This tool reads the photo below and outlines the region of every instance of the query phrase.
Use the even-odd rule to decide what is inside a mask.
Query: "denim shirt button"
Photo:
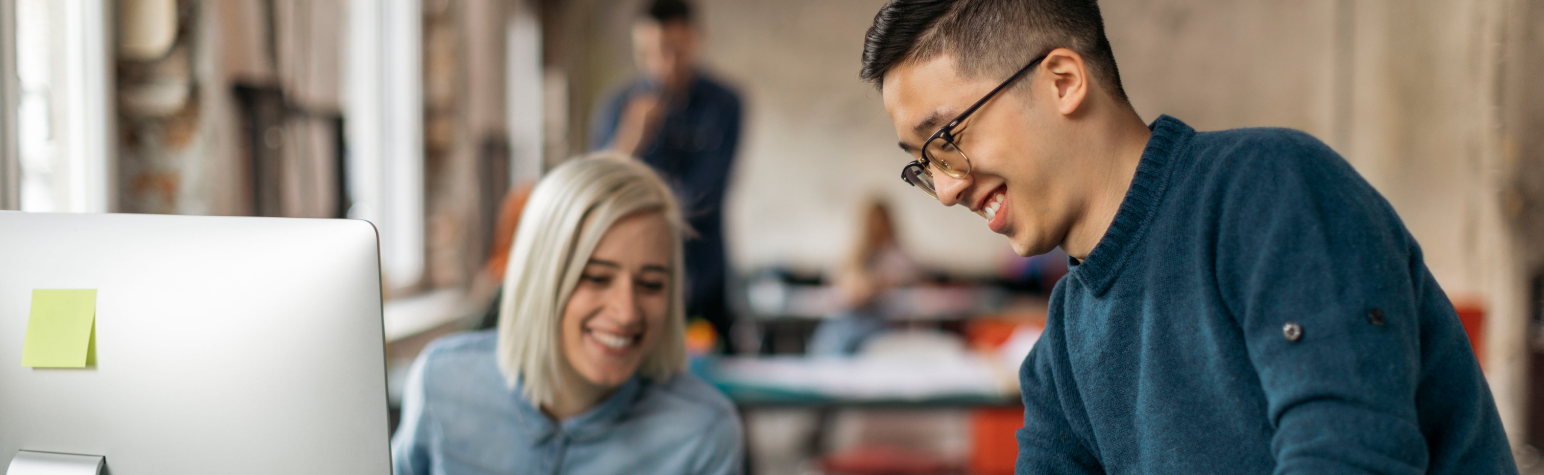
[[[1290,342],[1296,342],[1300,340],[1302,336],[1302,327],[1298,324],[1293,322],[1289,322],[1284,325],[1282,332],[1283,331],[1284,338]]]

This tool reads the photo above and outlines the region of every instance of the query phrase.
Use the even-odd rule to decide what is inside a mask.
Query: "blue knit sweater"
[[[1077,263],[1053,291],[1046,331],[1020,369],[1026,424],[1018,433],[1017,473],[1293,473],[1468,474],[1517,473],[1491,394],[1453,308],[1423,262],[1420,249],[1389,204],[1330,148],[1304,133],[1281,129],[1249,129],[1198,133],[1173,117],[1159,117],[1130,187],[1109,230],[1083,262]]]

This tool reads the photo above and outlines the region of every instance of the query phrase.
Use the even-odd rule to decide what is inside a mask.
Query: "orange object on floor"
[[[495,227],[490,255],[485,265],[484,273],[488,275],[492,281],[502,283],[510,251],[523,210],[535,183],[522,183],[512,188],[506,195],[501,203]]]
[[[1485,349],[1485,310],[1483,302],[1478,297],[1458,297],[1452,299],[1452,303],[1468,338],[1483,372],[1486,366]]]
[[[1019,322],[1002,319],[986,318],[975,318],[966,321],[963,331],[963,335],[971,348],[980,351],[989,351],[994,350],[1006,342],[1017,328]]]
[[[1024,411],[1020,406],[1008,408],[985,408],[972,411],[971,422],[972,447],[968,462],[970,473],[977,475],[1013,475],[1018,449],[1015,432],[1023,426]]]
[[[1016,407],[972,409],[970,417],[971,448],[967,464],[970,473],[974,475],[1013,475],[1017,454],[1016,431],[1023,426],[1023,407]],[[967,323],[964,333],[972,348],[983,353],[994,352],[1011,338],[1020,325],[1033,325],[1043,327],[1043,319],[1026,321],[1022,319],[976,319]]]
[[[710,323],[700,318],[690,320],[687,325],[685,336],[687,352],[690,357],[706,355],[714,351],[718,335]]]
[[[822,459],[823,470],[830,475],[941,475],[957,473],[956,467],[952,467],[939,457],[900,448],[883,446],[865,446],[855,448],[835,454],[828,455]]]

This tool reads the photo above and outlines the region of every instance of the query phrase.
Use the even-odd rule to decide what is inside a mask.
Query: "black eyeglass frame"
[[[1018,80],[1049,56],[1049,52],[1034,59],[945,125],[941,127],[924,142],[919,153],[919,158],[904,166],[901,177],[908,185],[918,186],[908,178],[909,175],[926,176],[930,185],[932,181],[929,164],[935,160],[929,156],[928,147],[935,140],[942,139],[955,148],[965,160],[965,169],[957,175],[951,172],[947,163],[939,162],[944,173],[956,178],[962,178],[972,172],[970,160],[955,142],[955,137],[952,130],[983,106],[991,99]],[[926,192],[936,197],[936,190],[924,188]],[[909,172],[914,167],[918,168],[918,172]]]

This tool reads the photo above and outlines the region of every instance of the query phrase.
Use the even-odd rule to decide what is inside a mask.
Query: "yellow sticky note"
[[[97,291],[93,289],[35,289],[32,296],[31,309],[24,343],[22,366],[38,368],[82,368],[94,365],[94,323]]]

